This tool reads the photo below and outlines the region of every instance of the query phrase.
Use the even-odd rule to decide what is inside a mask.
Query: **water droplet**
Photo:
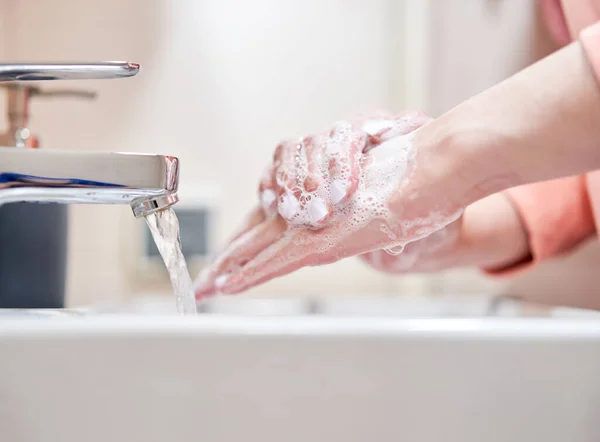
[[[397,245],[399,246],[395,246],[388,248],[384,248],[383,250],[390,255],[395,256],[400,255],[404,250],[404,245]]]

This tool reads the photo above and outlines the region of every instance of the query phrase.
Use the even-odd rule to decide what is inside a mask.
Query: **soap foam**
[[[336,122],[330,131],[282,143],[281,163],[277,164],[275,180],[280,190],[277,200],[277,211],[288,222],[288,232],[293,232],[297,244],[303,243],[303,235],[310,235],[305,229],[316,230],[336,225],[335,234],[324,235],[324,240],[317,244],[315,252],[321,253],[339,244],[340,236],[346,237],[375,221],[381,221],[381,231],[390,239],[386,249],[391,254],[399,254],[408,243],[423,238],[456,220],[462,212],[449,213],[435,208],[424,217],[409,217],[401,220],[390,210],[389,203],[392,196],[407,186],[415,172],[417,164],[412,131],[430,120],[419,113],[399,118],[383,115],[368,119]],[[347,199],[347,194],[353,183],[357,186],[353,196]],[[272,195],[263,195],[263,204],[271,202]],[[316,178],[317,185],[307,187],[306,183],[314,183]]]

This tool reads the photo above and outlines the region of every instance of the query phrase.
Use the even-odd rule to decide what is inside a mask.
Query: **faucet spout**
[[[22,201],[74,204],[130,204],[135,217],[142,217],[154,212],[168,208],[178,201],[179,160],[175,157],[159,155],[130,153],[111,153],[33,149],[21,149],[0,147],[0,204]]]

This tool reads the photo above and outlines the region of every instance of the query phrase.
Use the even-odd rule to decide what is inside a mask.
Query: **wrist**
[[[476,119],[471,116],[477,114],[477,102],[473,103],[469,100],[431,123],[415,132],[415,145],[418,153],[417,160],[420,176],[425,176],[430,183],[431,191],[452,202],[453,206],[464,208],[481,199],[505,189],[523,184],[523,180],[519,174],[513,170],[504,152],[514,140],[505,132],[498,130],[484,117]]]

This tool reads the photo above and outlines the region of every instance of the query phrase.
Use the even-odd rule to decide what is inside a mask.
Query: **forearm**
[[[519,185],[577,174],[600,168],[600,90],[580,43],[574,43],[503,82],[468,100],[415,133],[415,142],[418,148],[429,151],[428,158],[436,162],[435,169],[448,171],[458,178],[455,198],[465,205],[502,190]]]

